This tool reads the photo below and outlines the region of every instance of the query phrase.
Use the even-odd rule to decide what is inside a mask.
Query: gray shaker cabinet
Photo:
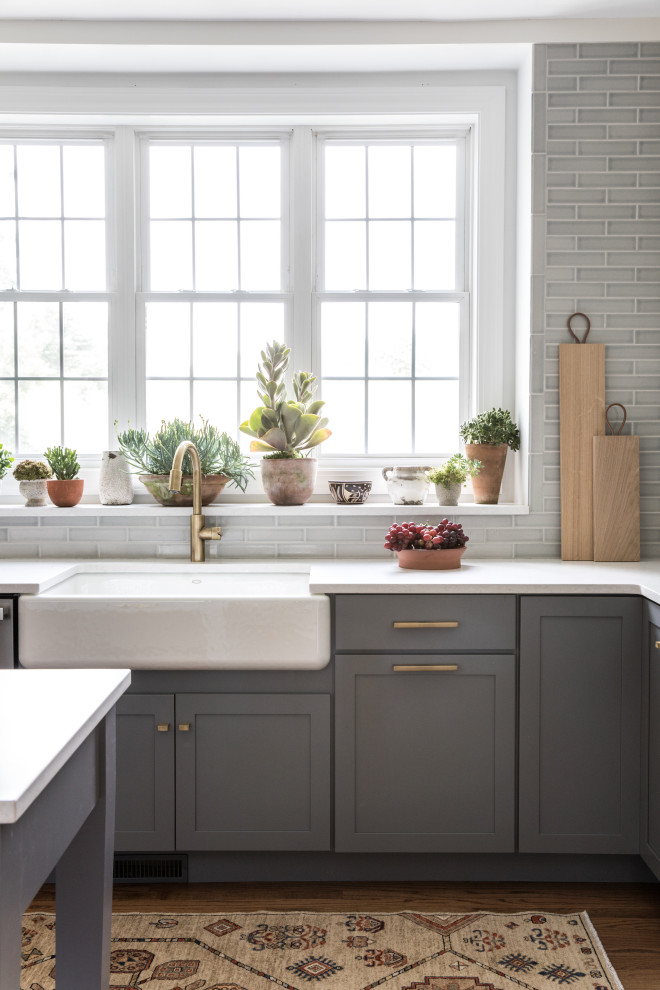
[[[641,600],[633,597],[579,596],[528,596],[521,599],[520,692],[519,850],[523,852],[636,854],[639,850]]]
[[[656,877],[660,878],[660,606],[647,602],[645,621],[647,633],[645,640],[646,657],[643,669],[643,721],[644,743],[643,750],[645,757],[642,762],[642,810],[641,855]]]
[[[330,848],[330,704],[329,695],[259,694],[176,694],[177,849],[188,850],[326,850]]]
[[[116,728],[117,744],[117,772],[115,849],[130,851],[165,851],[174,849],[174,696],[170,694],[125,694],[117,704]]]
[[[408,654],[382,656],[339,655],[336,659],[336,791],[336,851],[341,852],[501,852],[514,851],[515,794],[515,656],[497,656]],[[445,666],[456,669],[431,669]]]

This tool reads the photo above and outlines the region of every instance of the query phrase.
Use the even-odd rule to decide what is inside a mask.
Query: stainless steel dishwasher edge
[[[0,598],[0,669],[9,669],[15,666],[16,645],[17,639],[16,635],[17,605],[18,598],[15,596]]]

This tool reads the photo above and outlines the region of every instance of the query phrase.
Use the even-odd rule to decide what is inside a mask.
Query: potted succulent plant
[[[26,500],[26,507],[43,506],[47,504],[47,479],[52,478],[52,472],[49,466],[42,461],[24,460],[17,464],[13,471],[14,478],[19,481],[19,492]]]
[[[257,392],[262,403],[240,427],[241,431],[253,437],[250,447],[251,452],[264,452],[261,464],[262,483],[269,499],[276,505],[300,505],[305,503],[312,494],[316,477],[317,460],[305,454],[332,435],[326,427],[328,420],[317,415],[325,402],[313,399],[316,377],[310,373],[301,371],[293,375],[293,389],[295,400],[287,399],[284,377],[289,361],[290,348],[273,341],[261,353],[261,363],[256,374],[258,385]]]
[[[47,449],[43,454],[55,477],[47,482],[48,495],[53,504],[59,507],[72,507],[79,503],[83,495],[84,481],[77,476],[81,466],[77,460],[77,451],[66,447],[56,446]]]
[[[460,569],[462,556],[469,538],[459,523],[452,523],[447,519],[443,519],[439,524],[406,522],[392,525],[386,535],[384,547],[397,553],[399,567],[409,569]]]
[[[169,489],[169,475],[176,449],[182,440],[192,440],[199,453],[202,477],[202,505],[210,505],[229,482],[244,491],[253,473],[247,458],[243,456],[237,443],[203,419],[201,427],[196,428],[192,422],[175,419],[170,422],[162,421],[160,429],[151,438],[145,430],[128,429],[117,435],[118,445],[128,463],[143,472],[137,476],[153,497],[164,506],[192,506],[192,470],[189,454],[184,457],[181,493],[172,493]]]
[[[429,481],[435,485],[437,499],[439,505],[457,505],[462,487],[469,476],[473,478],[479,474],[482,466],[479,460],[471,460],[458,453],[453,455],[439,467],[431,469],[428,474]]]
[[[2,443],[0,443],[0,490],[2,486],[2,481],[14,460],[11,452],[4,448]]]
[[[517,425],[512,421],[510,411],[499,408],[494,408],[461,425],[460,434],[465,443],[465,450],[467,458],[474,461],[478,459],[482,465],[479,473],[473,480],[475,503],[482,504],[497,504],[499,497],[507,450],[518,451],[520,446],[520,434]]]

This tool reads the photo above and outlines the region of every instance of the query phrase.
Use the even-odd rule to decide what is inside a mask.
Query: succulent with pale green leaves
[[[256,376],[258,384],[257,393],[263,404],[255,409],[247,421],[241,424],[240,430],[253,437],[250,447],[251,452],[262,452],[273,458],[291,458],[301,456],[301,451],[307,451],[318,445],[331,435],[331,431],[326,428],[328,420],[317,415],[325,403],[321,400],[313,400],[317,378],[309,372],[300,371],[293,375],[293,389],[295,400],[287,399],[284,377],[289,361],[290,348],[273,341],[261,353],[261,361]]]
[[[3,443],[0,443],[0,479],[2,479],[6,474],[14,459],[10,451],[3,447]]]
[[[77,452],[69,448],[58,446],[45,449],[44,455],[47,462],[51,469],[55,479],[62,481],[76,480],[81,466],[77,460]]]

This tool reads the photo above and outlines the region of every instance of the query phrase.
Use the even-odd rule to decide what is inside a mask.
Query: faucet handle
[[[219,526],[214,526],[210,527],[206,526],[200,530],[199,535],[202,540],[220,540],[222,537],[222,528]]]

